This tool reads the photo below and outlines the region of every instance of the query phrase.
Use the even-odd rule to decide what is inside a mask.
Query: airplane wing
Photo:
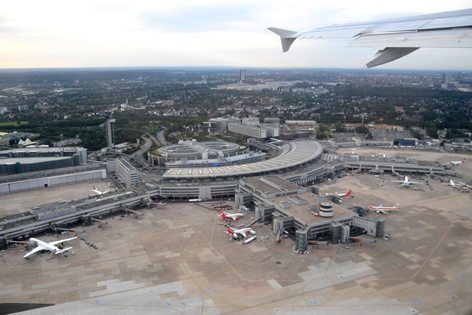
[[[242,231],[238,233],[240,233],[245,239],[247,236],[246,232]]]
[[[48,243],[50,245],[54,246],[61,243],[73,240],[77,238],[77,235],[76,237],[65,239],[52,242]]]
[[[272,27],[268,29],[280,36],[283,52],[287,52],[296,39],[341,38],[350,37],[352,40],[348,47],[372,47],[379,50],[371,61],[366,64],[368,68],[387,63],[405,56],[421,48],[472,48],[472,9],[460,10],[395,19],[383,20],[368,22],[347,24],[316,28],[308,31],[298,32]]]
[[[39,245],[25,255],[22,257],[27,258],[38,252],[42,250],[46,250],[46,248],[40,245]]]

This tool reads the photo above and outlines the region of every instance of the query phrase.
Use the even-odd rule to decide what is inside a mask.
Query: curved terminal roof
[[[318,158],[322,153],[322,146],[316,141],[307,140],[303,141],[296,141],[285,144],[282,147],[283,152],[279,155],[271,159],[259,162],[239,165],[208,167],[182,168],[172,168],[165,172],[163,177],[169,179],[203,178],[227,177],[244,176],[286,169],[300,165]]]
[[[176,157],[180,157],[184,158],[188,156],[200,156],[204,153],[212,154],[217,156],[217,151],[221,151],[226,154],[238,151],[240,147],[238,144],[228,142],[224,141],[215,141],[199,142],[187,140],[182,142],[178,144],[174,144],[168,145],[158,149],[158,153],[163,156]]]

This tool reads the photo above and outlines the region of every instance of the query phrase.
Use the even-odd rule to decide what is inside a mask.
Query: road
[[[168,144],[167,139],[166,141],[165,136],[164,134],[166,129],[165,128],[161,130],[157,133],[157,138],[151,135],[151,138],[155,141],[157,145],[161,145],[163,146]]]
[[[152,142],[150,138],[144,136],[140,137],[144,140],[144,144],[140,146],[140,148],[129,156],[131,157],[129,158],[133,159],[143,166],[143,167],[148,169],[149,165],[147,161],[143,156],[144,153],[148,151],[151,147],[152,146]]]

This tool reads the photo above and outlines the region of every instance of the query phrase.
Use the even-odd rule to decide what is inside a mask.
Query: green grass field
[[[0,122],[0,127],[17,127],[30,124],[29,123],[29,121],[8,121],[4,122]]]

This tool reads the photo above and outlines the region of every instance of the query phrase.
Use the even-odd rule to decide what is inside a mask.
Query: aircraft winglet
[[[384,64],[400,58],[405,56],[419,49],[419,47],[388,47],[378,51],[372,60],[366,64],[366,67],[369,68]]]
[[[298,32],[282,29],[281,28],[269,27],[268,29],[278,35],[279,35],[281,40],[283,52],[287,52],[297,37],[295,36]]]

